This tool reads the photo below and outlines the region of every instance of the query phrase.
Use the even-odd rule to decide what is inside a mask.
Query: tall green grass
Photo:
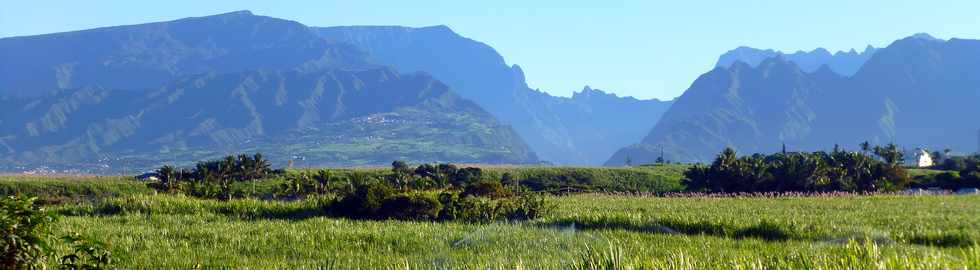
[[[48,204],[76,203],[137,194],[149,194],[154,192],[144,184],[136,181],[132,177],[114,176],[42,176],[20,175],[0,175],[0,196],[6,196],[18,194],[31,197],[38,197],[41,203]]]
[[[536,221],[481,224],[443,222],[368,221],[329,218],[317,213],[323,198],[287,202],[246,199],[219,201],[168,195],[138,195],[58,208],[65,215],[53,228],[62,233],[75,232],[107,242],[121,268],[226,268],[445,269],[754,269],[975,269],[980,266],[980,249],[976,243],[980,226],[980,196],[881,196],[766,198],[664,198],[600,195],[576,195],[551,198],[558,206],[552,215]]]

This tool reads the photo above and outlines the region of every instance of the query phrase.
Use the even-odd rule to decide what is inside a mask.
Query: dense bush
[[[47,241],[49,224],[54,220],[54,216],[48,213],[33,202],[37,199],[12,196],[0,199],[0,230],[3,236],[0,240],[2,247],[0,257],[0,269],[29,269],[44,268],[44,261],[49,251]]]
[[[480,222],[499,220],[515,220],[534,219],[540,217],[552,207],[543,197],[532,194],[523,194],[516,196],[487,196],[453,190],[445,190],[436,192],[416,190],[400,191],[392,187],[384,181],[358,185],[353,191],[343,195],[334,203],[329,205],[328,212],[336,216],[360,219],[436,220],[449,221],[457,220],[461,221]],[[489,184],[502,190],[502,186]],[[505,192],[499,190],[494,192]]]
[[[0,198],[0,245],[0,269],[46,269],[46,260],[53,253],[47,242],[52,237],[48,227],[54,220],[56,216],[35,204],[36,198],[27,198],[16,196]],[[61,257],[61,269],[105,269],[112,266],[112,255],[101,243],[83,238],[75,233],[62,238],[72,247],[73,252]]]
[[[473,196],[493,198],[495,199],[500,198],[508,197],[512,195],[511,191],[505,188],[501,182],[491,181],[480,181],[466,186],[460,196]]]
[[[61,257],[60,260],[60,265],[62,269],[68,269],[77,270],[82,269],[86,270],[103,269],[110,269],[113,263],[112,254],[106,249],[102,243],[85,238],[78,234],[71,234],[62,238],[71,248],[72,252]]]
[[[330,211],[336,215],[353,218],[363,218],[367,219],[376,218],[385,218],[380,214],[380,210],[384,202],[392,198],[396,195],[396,191],[386,183],[368,183],[359,185],[352,191],[345,195],[332,205]]]
[[[423,193],[415,192],[398,194],[384,200],[379,210],[378,217],[382,218],[404,220],[433,220],[437,219],[442,208],[442,205],[438,199]]]
[[[810,192],[844,191],[857,192],[887,191],[900,189],[908,185],[910,181],[908,174],[901,165],[901,155],[897,153],[897,147],[893,145],[883,147],[875,147],[875,151],[881,159],[877,159],[859,152],[849,152],[836,148],[830,153],[823,152],[779,153],[771,155],[756,154],[749,156],[739,157],[733,149],[727,148],[720,154],[710,166],[695,165],[686,172],[684,181],[689,191],[728,192],[793,192],[797,191]]]

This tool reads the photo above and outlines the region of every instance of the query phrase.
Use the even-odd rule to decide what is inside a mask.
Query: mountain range
[[[869,45],[861,53],[853,49],[847,52],[839,51],[832,54],[827,50],[823,48],[818,48],[808,52],[800,51],[788,54],[770,49],[759,49],[743,46],[729,51],[720,56],[715,67],[730,68],[735,62],[742,62],[747,64],[752,67],[756,67],[767,59],[780,56],[787,60],[795,63],[802,71],[810,73],[817,71],[822,65],[827,65],[829,69],[838,74],[846,76],[852,76],[874,54],[877,49]]]
[[[378,166],[394,160],[513,164],[548,162],[563,165],[610,165],[649,163],[660,157],[677,162],[706,162],[726,146],[744,153],[827,149],[837,145],[854,148],[861,142],[971,152],[976,149],[978,123],[969,115],[980,115],[980,70],[980,41],[961,39],[940,40],[920,33],[884,47],[833,53],[821,48],[787,54],[778,51],[739,47],[720,56],[714,68],[694,81],[683,95],[671,101],[647,100],[619,96],[587,86],[569,97],[554,96],[529,86],[520,65],[509,64],[490,45],[459,35],[447,27],[355,26],[317,27],[242,11],[180,20],[0,39],[0,128],[0,170],[22,170],[43,167],[100,172],[145,170],[168,162],[186,166],[193,161],[244,152],[264,152],[274,161],[302,166]]]
[[[507,65],[503,57],[488,45],[459,35],[446,26],[414,28],[395,26],[347,26],[316,28],[317,32],[328,40],[355,45],[366,50],[373,60],[393,67],[402,72],[426,72],[449,85],[467,99],[471,99],[517,131],[543,160],[566,165],[599,165],[625,142],[638,141],[656,124],[656,120],[670,107],[672,101],[641,100],[630,97],[621,97],[587,87],[569,97],[557,97],[529,87],[522,69],[517,65]]]
[[[980,71],[976,67],[980,62],[980,41],[961,39],[940,40],[921,34],[896,41],[885,48],[878,49],[850,76],[831,70],[831,61],[812,63],[820,67],[810,72],[784,55],[778,54],[753,65],[739,59],[727,67],[722,65],[699,77],[658,122],[655,128],[640,142],[621,149],[607,161],[605,165],[622,165],[628,160],[640,163],[655,161],[663,151],[666,160],[686,162],[707,162],[725,147],[732,147],[743,153],[779,151],[784,145],[792,151],[828,149],[836,145],[854,149],[860,143],[866,141],[876,144],[895,143],[905,147],[920,147],[934,149],[950,148],[955,151],[970,152],[977,148],[977,132],[980,124],[969,115],[980,115],[980,107],[975,106],[980,99]]]
[[[166,162],[185,163],[226,154],[259,151],[282,163],[290,159],[309,165],[380,165],[398,159],[484,163],[530,163],[539,161],[533,151],[509,126],[502,124],[478,105],[457,95],[451,88],[426,73],[400,73],[384,65],[373,63],[362,50],[350,44],[331,42],[300,23],[241,12],[165,22],[103,28],[73,32],[0,39],[0,71],[0,111],[0,158],[8,170],[41,167],[112,171],[145,170]]]

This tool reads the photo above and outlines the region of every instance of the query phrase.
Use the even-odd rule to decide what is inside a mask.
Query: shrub
[[[83,269],[87,270],[110,269],[113,263],[111,252],[106,249],[102,243],[84,238],[78,234],[71,234],[62,238],[72,249],[72,253],[60,257],[61,269]]]
[[[421,193],[409,193],[407,194],[399,194],[385,200],[382,204],[380,208],[379,216],[385,218],[404,220],[433,220],[438,218],[442,205],[439,200]]]
[[[486,197],[495,199],[500,198],[508,197],[512,195],[510,191],[505,188],[500,182],[490,181],[482,181],[465,186],[464,190],[461,195],[462,197],[471,196]]]
[[[48,225],[54,220],[54,216],[48,213],[34,203],[36,198],[9,197],[0,199],[0,230],[3,236],[0,240],[2,247],[2,254],[0,254],[0,269],[25,269],[44,268],[44,261],[49,250],[46,240],[48,232]]]
[[[357,185],[354,191],[342,197],[337,203],[331,204],[331,212],[342,216],[354,218],[376,218],[380,216],[378,214],[384,202],[395,195],[395,190],[385,183],[366,183]]]
[[[439,219],[444,220],[460,220],[474,222],[486,222],[500,220],[527,220],[540,218],[549,212],[553,209],[553,205],[546,200],[544,196],[533,194],[524,194],[520,196],[512,197],[505,199],[492,199],[484,197],[470,196],[462,196],[452,193],[446,192],[439,195],[439,200],[443,207],[439,215]]]
[[[508,207],[504,207],[506,219],[511,220],[533,220],[544,216],[551,212],[554,208],[553,204],[546,200],[545,196],[534,194],[524,194],[508,201]]]

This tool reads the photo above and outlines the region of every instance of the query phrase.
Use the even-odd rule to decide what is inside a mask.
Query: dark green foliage
[[[508,197],[512,195],[510,191],[505,188],[500,182],[492,181],[482,181],[480,182],[474,183],[466,186],[464,190],[461,194],[461,196],[472,196],[494,198],[494,199]]]
[[[192,170],[177,169],[168,165],[163,166],[154,173],[158,180],[147,184],[152,188],[166,192],[181,192],[198,197],[228,199],[232,196],[232,185],[236,182],[250,182],[272,176],[276,171],[272,170],[269,162],[259,152],[251,156],[241,154],[237,156],[227,156],[222,159],[198,162]]]
[[[60,258],[61,269],[84,270],[88,270],[111,269],[113,263],[112,254],[102,243],[85,238],[77,234],[71,234],[61,238],[72,248],[72,253],[65,255]]]
[[[396,195],[386,199],[382,204],[378,216],[386,218],[401,220],[435,220],[439,215],[442,205],[438,199],[432,197],[422,193],[414,192],[416,193],[405,193]]]
[[[0,243],[0,269],[43,269],[45,259],[50,250],[47,241],[49,226],[54,220],[54,216],[35,204],[36,198],[27,198],[15,196],[0,198],[0,232],[2,236]]]
[[[934,188],[934,187],[951,190],[955,190],[963,188],[980,188],[980,155],[966,156],[951,156],[945,155],[946,159],[941,161],[938,165],[932,167],[932,169],[941,170],[945,172],[937,173],[929,173],[921,175],[917,175],[914,180],[913,186],[923,188]]]
[[[874,154],[882,159],[885,163],[895,165],[899,165],[903,162],[904,158],[904,153],[899,149],[897,145],[891,143],[884,146],[876,146],[872,149]]]
[[[367,219],[374,218],[385,218],[379,212],[384,202],[388,200],[396,195],[396,191],[391,187],[385,183],[370,183],[368,184],[360,184],[355,187],[354,191],[344,196],[336,203],[331,205],[330,212],[334,213],[337,215],[346,217]]]
[[[522,194],[514,197],[497,182],[487,182],[483,185],[476,184],[471,186],[477,187],[464,192],[448,189],[438,193],[411,190],[399,191],[393,188],[387,183],[380,181],[358,185],[353,192],[343,195],[336,203],[330,204],[328,211],[337,216],[360,219],[432,220],[482,222],[501,220],[522,220],[539,218],[551,209],[551,205],[541,196],[533,194]]]
[[[900,166],[901,158],[896,146],[890,145],[885,147],[874,147],[883,161],[875,159],[862,153],[844,151],[837,147],[830,153],[822,152],[780,153],[769,155],[756,154],[751,156],[739,157],[733,149],[727,147],[710,166],[696,165],[686,171],[684,183],[689,191],[726,192],[817,192],[838,191],[865,192],[898,190],[910,184],[910,179],[905,169]]]

